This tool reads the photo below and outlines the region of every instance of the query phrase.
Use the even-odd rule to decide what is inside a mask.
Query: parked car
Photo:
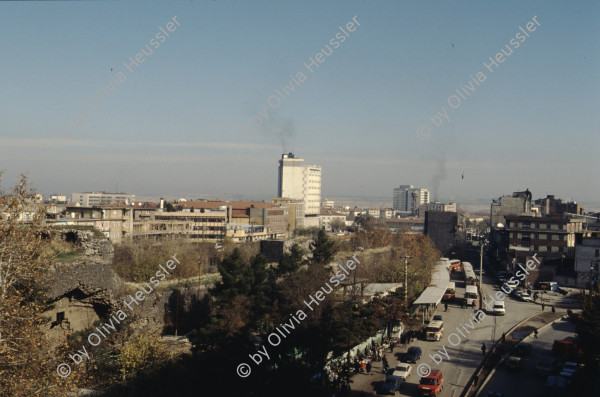
[[[433,321],[443,321],[442,315],[435,315],[434,314],[432,322]]]
[[[510,370],[520,371],[523,367],[524,361],[523,363],[523,358],[519,356],[511,355],[508,359],[507,364],[507,368]]]
[[[565,362],[563,366],[562,372],[574,373],[578,371],[584,365],[574,362]]]
[[[505,281],[505,283],[509,288],[513,290],[517,288],[519,285],[520,284],[518,280],[512,280],[514,281],[509,280],[507,281]]]
[[[547,377],[546,384],[546,391],[547,395],[564,395],[567,385],[567,380],[560,376],[556,376],[552,375]]]
[[[397,376],[405,380],[407,379],[411,372],[411,365],[408,363],[399,362],[401,363],[398,363],[392,375]]]
[[[522,291],[517,291],[515,294],[516,297],[521,300],[527,302],[532,300],[529,294],[526,293],[528,292]]]
[[[441,392],[443,388],[444,380],[443,375],[441,370],[431,370],[429,375],[425,377],[421,377],[420,382],[418,386],[419,394],[422,396],[437,396]]]
[[[533,349],[532,345],[525,343],[521,342],[515,346],[513,350],[512,355],[520,357],[526,357],[530,355]]]
[[[385,381],[379,388],[379,393],[384,394],[388,394],[395,395],[401,388],[403,383],[403,379],[398,376],[388,375],[385,380]]]
[[[535,370],[538,375],[546,376],[550,375],[555,372],[555,371],[557,367],[557,363],[556,359],[552,358],[544,358],[542,359],[541,359],[537,362]]]
[[[492,309],[493,314],[498,315],[505,315],[505,305],[503,301],[496,301],[493,306]]]
[[[420,347],[414,346],[408,349],[406,354],[405,355],[405,361],[409,363],[415,363],[420,359],[422,355],[422,351]]]

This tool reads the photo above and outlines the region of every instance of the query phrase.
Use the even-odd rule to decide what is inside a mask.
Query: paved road
[[[507,396],[544,396],[545,378],[536,376],[534,370],[538,360],[545,357],[555,357],[551,350],[554,339],[562,339],[568,336],[573,336],[575,332],[575,327],[571,322],[559,320],[551,325],[539,331],[538,339],[531,338],[527,338],[523,341],[529,343],[533,346],[532,354],[525,362],[522,372],[509,372],[504,365],[501,365],[491,377],[486,385],[480,391],[478,396],[487,396],[488,391],[500,392]]]
[[[506,316],[495,316],[489,315],[479,323],[473,322],[474,329],[467,328],[469,334],[461,327],[473,317],[474,309],[461,309],[459,305],[450,305],[448,312],[444,312],[442,303],[437,313],[443,316],[445,329],[443,339],[437,342],[429,342],[420,340],[411,344],[411,346],[420,346],[423,351],[423,358],[414,366],[411,373],[399,395],[414,396],[419,394],[417,388],[420,377],[416,372],[417,365],[422,363],[429,364],[432,369],[442,369],[445,379],[445,386],[441,396],[459,396],[471,376],[480,363],[482,358],[481,347],[482,343],[486,343],[487,347],[500,338],[503,331],[507,331],[521,321],[541,311],[541,307],[532,303],[521,302],[507,296],[506,301]],[[353,375],[352,391],[363,391],[373,395],[377,386],[383,382],[385,377],[381,369],[381,363],[374,362],[372,375],[361,374]],[[395,349],[394,354],[386,353],[390,365],[394,367],[408,347],[400,346]],[[494,294],[498,289],[484,277],[483,294]],[[441,364],[436,364],[430,356],[444,350],[444,345],[449,358],[443,357]],[[456,276],[457,290],[457,297],[464,297],[464,283]],[[456,330],[458,326],[467,337],[462,336]],[[450,342],[447,337],[453,333],[457,336],[451,336]],[[451,342],[457,346],[452,346]]]

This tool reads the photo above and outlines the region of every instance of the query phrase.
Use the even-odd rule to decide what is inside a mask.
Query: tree
[[[119,371],[121,376],[121,380],[125,381],[129,379],[134,378],[148,369],[154,369],[163,361],[167,360],[167,353],[159,344],[158,340],[144,335],[140,335],[121,348],[118,360]]]
[[[312,257],[310,261],[311,265],[326,265],[330,263],[333,259],[337,250],[335,246],[335,242],[330,239],[327,234],[324,230],[320,230],[315,240],[311,242],[310,246],[312,253]]]
[[[275,272],[279,276],[297,271],[303,263],[303,259],[304,253],[300,246],[295,242],[291,247],[289,253],[284,253]]]
[[[337,231],[344,230],[346,226],[345,222],[342,219],[336,218],[331,221],[331,227],[332,231]]]
[[[47,308],[42,286],[50,266],[51,254],[48,241],[49,232],[44,229],[45,207],[35,200],[35,191],[30,187],[26,175],[21,175],[18,184],[7,194],[0,193],[0,390],[2,395],[19,396],[46,395],[61,395],[71,387],[77,377],[74,373],[70,378],[58,378],[56,371],[58,363],[52,357],[54,353],[50,348],[42,329],[49,321],[41,315]]]

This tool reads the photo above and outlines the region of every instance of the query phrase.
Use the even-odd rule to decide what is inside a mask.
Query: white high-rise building
[[[283,154],[279,164],[278,191],[278,197],[283,198],[299,199],[304,201],[305,207],[305,216],[318,216],[320,212],[321,198],[321,167],[316,165],[310,166],[305,166],[302,164],[304,160],[299,158],[295,158],[293,154]]]
[[[428,190],[423,188],[416,188],[411,185],[400,185],[399,188],[393,188],[393,209],[397,211],[408,212],[414,212],[418,211],[420,205],[429,203],[430,195]]]

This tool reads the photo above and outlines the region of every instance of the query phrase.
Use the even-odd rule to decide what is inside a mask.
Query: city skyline
[[[158,3],[147,9],[119,3],[108,9],[97,3],[2,3],[2,32],[7,39],[2,65],[10,79],[5,83],[5,119],[0,137],[0,153],[6,181],[15,180],[18,173],[27,172],[40,193],[63,193],[92,190],[127,191],[140,196],[202,194],[275,198],[277,186],[277,161],[281,153],[292,152],[323,169],[322,197],[389,197],[392,188],[404,182],[429,189],[432,202],[464,197],[493,198],[528,188],[539,198],[550,194],[580,202],[597,201],[599,185],[582,186],[580,181],[591,180],[598,161],[593,149],[598,142],[598,50],[597,2],[575,8],[561,2],[532,2],[436,4],[382,3],[377,8],[358,2],[308,3],[284,6],[276,2],[237,4],[235,14],[228,3]],[[485,64],[536,17],[537,26],[512,54],[490,70]],[[333,40],[341,44],[312,71],[305,66]],[[274,109],[268,99],[277,94],[282,104]],[[460,106],[448,101],[451,95],[462,95]],[[430,127],[429,136],[418,135],[422,124]],[[481,70],[487,75],[484,83],[476,76]],[[426,16],[431,23],[425,28],[420,23]]]

